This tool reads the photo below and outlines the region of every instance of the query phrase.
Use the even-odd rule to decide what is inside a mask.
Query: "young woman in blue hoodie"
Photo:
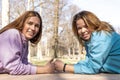
[[[75,35],[77,37],[80,44],[81,45],[85,47],[86,52],[86,56],[85,60],[80,61],[76,64],[71,65],[66,64],[59,60],[56,60],[55,63],[55,67],[57,71],[69,72],[81,74],[94,74],[103,72],[108,73],[120,73],[120,63],[119,65],[120,59],[120,35],[116,33],[110,24],[106,22],[100,20],[96,15],[91,12],[87,11],[82,11],[78,13],[73,17],[72,28]]]

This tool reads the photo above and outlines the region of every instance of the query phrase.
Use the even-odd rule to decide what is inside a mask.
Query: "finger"
[[[57,60],[55,57],[52,61],[52,63],[54,63],[55,64]]]
[[[52,63],[54,60],[54,58],[53,58],[48,62]]]
[[[54,62],[58,59],[54,58],[53,62]]]

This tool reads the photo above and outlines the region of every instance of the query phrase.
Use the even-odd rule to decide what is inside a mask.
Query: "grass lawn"
[[[31,61],[30,62],[36,65],[44,65],[51,59],[46,60],[42,59],[44,60],[31,59]],[[58,59],[61,60],[65,63],[69,64],[73,64],[78,62],[78,60],[70,59],[60,59],[62,58]]]

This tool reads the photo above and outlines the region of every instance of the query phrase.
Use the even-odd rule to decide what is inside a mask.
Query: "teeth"
[[[32,30],[29,29],[28,31],[30,32]]]
[[[33,35],[34,34],[32,30],[29,29],[28,32],[29,32]]]

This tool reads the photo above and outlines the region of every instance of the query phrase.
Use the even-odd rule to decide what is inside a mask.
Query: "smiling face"
[[[92,32],[88,29],[88,27],[82,19],[80,19],[76,21],[76,24],[79,36],[82,40],[87,41],[90,39],[91,35]]]
[[[24,24],[24,26],[22,32],[26,39],[29,40],[36,36],[36,35],[39,31],[40,27],[40,19],[38,17],[34,16],[35,17],[31,17],[27,18]]]

